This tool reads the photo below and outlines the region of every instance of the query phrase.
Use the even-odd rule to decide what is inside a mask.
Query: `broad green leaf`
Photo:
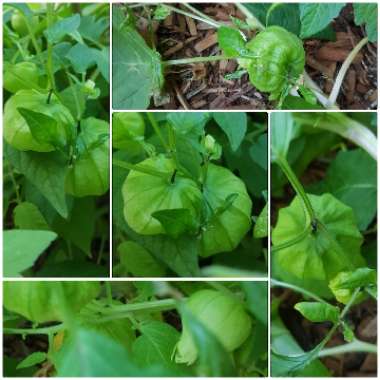
[[[307,319],[312,322],[325,322],[327,321],[335,323],[339,321],[340,310],[338,307],[331,305],[327,303],[317,302],[299,302],[293,307],[298,311]]]
[[[191,335],[198,352],[198,375],[204,377],[225,377],[236,376],[236,371],[230,355],[226,351],[216,337],[204,327],[202,323],[198,321],[194,315],[187,309],[184,304],[180,309],[181,316],[188,330]]]
[[[110,47],[103,47],[102,50],[94,49],[92,51],[93,56],[98,68],[103,76],[109,84],[110,71],[109,58],[110,53],[109,48]]]
[[[59,152],[44,153],[30,152],[22,152],[12,148],[8,144],[5,147],[7,157],[15,168],[27,178],[44,196],[62,217],[67,217],[68,213],[65,190],[65,184],[67,169],[65,157]]]
[[[257,141],[253,142],[250,149],[249,150],[249,154],[253,161],[257,163],[260,167],[266,171],[267,171],[268,161],[268,136],[265,132],[265,134],[260,135]]]
[[[195,232],[197,227],[195,222],[189,210],[185,208],[177,208],[179,209],[164,210],[156,211],[151,215],[160,222],[164,229],[167,234],[173,238],[176,239],[187,232]]]
[[[76,328],[71,330],[59,351],[54,354],[53,361],[59,377],[107,377],[136,376],[140,376],[140,370],[132,362],[128,351],[124,346],[103,334],[90,329],[80,328]]]
[[[358,224],[360,230],[365,230],[372,221],[376,214],[377,208],[377,168],[376,161],[371,158],[367,153],[360,149],[341,151],[331,163],[328,168],[324,179],[321,184],[322,186],[322,191],[329,192],[345,204],[353,208]]]
[[[35,261],[57,237],[55,233],[50,231],[12,230],[7,230],[3,232],[3,240],[4,238],[3,246],[4,252],[3,263],[4,277],[19,277],[23,271],[31,267]]]
[[[142,368],[146,368],[156,363],[165,365],[170,367],[174,365],[172,358],[173,352],[178,340],[179,340],[180,334],[175,328],[168,324],[160,321],[151,321],[141,324],[140,330],[141,334],[133,344],[132,352],[137,364]]]
[[[132,241],[123,241],[117,248],[117,250],[124,275],[128,276],[130,274],[134,277],[163,277],[165,274],[165,269],[160,263],[156,261],[146,249],[140,245]]]
[[[208,113],[200,112],[190,112],[192,113],[184,112],[173,112],[168,114],[167,119],[176,131],[180,134],[184,134],[193,133],[199,135],[203,133],[206,124],[210,117]]]
[[[144,40],[137,31],[130,26],[127,25],[120,29],[113,28],[113,41],[112,60],[113,68],[112,72],[113,78],[113,107],[116,109],[145,109],[149,106],[151,97],[159,94],[164,82],[161,60],[159,53],[150,49]]]
[[[300,132],[300,127],[294,123],[291,113],[281,112],[271,113],[270,125],[271,135],[271,150],[272,160],[275,160],[279,157],[286,158],[288,153],[289,147],[293,139],[297,138]]]
[[[320,110],[324,107],[319,104],[314,104],[308,103],[305,99],[298,96],[296,96],[288,95],[283,102],[282,105],[281,109],[284,110],[295,110],[293,109],[302,110],[311,110],[316,109]]]
[[[13,211],[14,220],[14,224],[20,229],[29,230],[49,230],[49,227],[44,217],[36,205],[32,203],[28,202],[23,202],[18,204]]]
[[[239,112],[228,113],[226,112],[214,112],[213,117],[216,122],[225,133],[227,136],[231,145],[232,150],[235,151],[238,149],[244,138],[247,130],[247,117],[245,113]]]
[[[79,26],[81,21],[81,16],[78,14],[73,15],[73,16],[61,19],[44,31],[44,33],[51,44],[59,42],[62,38],[71,33],[77,30]]]
[[[341,289],[348,289],[353,290],[359,287],[363,287],[376,284],[377,278],[376,270],[364,267],[363,268],[359,268],[353,271],[341,273],[333,280],[331,284],[336,290]]]
[[[80,27],[79,25],[78,31],[82,37],[89,40],[93,42],[98,42],[102,34],[108,29],[109,25],[109,18],[103,17],[98,18],[94,15],[87,15],[81,17]]]
[[[354,331],[351,328],[347,322],[342,321],[342,325],[344,340],[347,342],[352,342],[355,337]]]
[[[377,26],[378,14],[377,3],[353,3],[355,24],[359,26],[365,24],[365,27],[369,41],[373,42],[377,41]]]
[[[289,206],[280,210],[278,220],[272,234],[273,251],[272,255],[273,268],[283,279],[301,286],[322,295],[331,295],[328,289],[328,282],[336,276],[339,272],[356,268],[362,266],[364,261],[360,254],[360,248],[363,239],[356,225],[352,209],[340,202],[330,194],[326,193],[320,196],[308,195],[312,206],[315,212],[318,222],[314,231],[310,228],[310,221],[305,214],[302,201],[297,195]]]
[[[259,215],[254,226],[254,238],[263,238],[268,236],[268,203],[267,203],[262,210]]]
[[[95,49],[89,47],[85,44],[77,43],[70,49],[66,56],[69,61],[70,61],[73,68],[77,73],[85,73],[87,69],[95,64],[95,55],[94,53]]]
[[[330,3],[326,4],[320,3],[299,3],[300,10],[301,24],[300,38],[306,38],[312,36],[322,30],[331,22],[338,16],[341,10],[345,5],[344,3]]]
[[[283,364],[283,357],[280,355],[300,355],[305,354],[289,331],[285,326],[276,311],[272,311],[271,320],[271,376],[284,376],[287,371],[287,363]],[[329,377],[330,373],[324,365],[317,359],[309,362],[303,367],[292,373],[293,376],[302,377],[312,377],[316,376],[321,377]],[[278,354],[273,355],[273,351]]]
[[[241,283],[247,299],[247,306],[250,311],[264,326],[268,326],[268,287],[266,282],[257,282],[259,281],[251,282],[245,281]]]
[[[43,362],[47,359],[47,354],[44,352],[33,352],[33,353],[29,355],[17,365],[16,369],[21,369],[30,367],[34,366]]]
[[[65,145],[65,141],[60,133],[59,134],[58,128],[63,126],[59,126],[53,117],[44,114],[39,112],[35,112],[29,109],[19,107],[17,110],[26,121],[35,140],[42,144],[50,144],[53,146],[62,147]]]
[[[67,219],[62,218],[58,216],[57,217],[52,224],[52,229],[58,233],[60,237],[64,238],[68,244],[74,244],[90,257],[91,257],[91,244],[95,233],[96,211],[94,199],[89,197],[75,200],[69,216]]]
[[[171,11],[168,7],[165,6],[165,4],[160,4],[158,5],[157,5],[154,11],[154,19],[157,20],[164,20],[170,15]]]
[[[217,30],[218,43],[224,54],[228,57],[239,57],[243,55],[246,51],[245,45],[246,43],[244,35],[238,30],[230,27],[222,26]]]

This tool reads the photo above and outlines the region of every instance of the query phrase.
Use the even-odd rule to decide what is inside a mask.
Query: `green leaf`
[[[193,339],[198,352],[199,375],[203,377],[225,377],[236,376],[236,372],[234,366],[231,356],[229,355],[216,337],[203,326],[184,305],[181,305],[180,310],[181,316],[189,331]]]
[[[326,193],[320,196],[307,194],[314,210],[318,221],[314,231],[310,226],[310,221],[305,214],[301,199],[297,195],[289,206],[280,210],[278,220],[272,234],[273,250],[272,256],[273,264],[273,269],[279,271],[278,275],[286,281],[296,284],[321,295],[331,295],[327,283],[336,276],[339,272],[362,266],[364,261],[360,253],[360,248],[363,239],[356,225],[352,209],[340,202],[330,194]]]
[[[175,346],[180,337],[180,333],[175,328],[168,324],[160,321],[148,321],[150,322],[143,323],[139,329],[141,334],[133,344],[132,352],[137,364],[142,368],[146,368],[154,364],[162,364],[169,367],[174,365],[172,357]]]
[[[152,217],[158,220],[164,228],[166,233],[173,238],[176,239],[180,236],[188,232],[194,232],[196,229],[196,223],[193,218],[189,210],[185,208],[176,209],[162,210],[152,213]]]
[[[317,302],[299,302],[293,307],[298,311],[307,319],[312,322],[325,322],[327,321],[335,323],[339,321],[340,309],[327,303]]]
[[[231,145],[232,150],[235,151],[238,149],[244,138],[247,130],[247,118],[246,113],[240,112],[226,113],[228,112],[214,112],[213,117],[216,122],[224,132],[227,136]]]
[[[365,24],[365,27],[369,41],[373,42],[377,41],[377,28],[378,12],[377,3],[353,3],[354,13],[354,18],[355,24],[359,26]]]
[[[168,114],[167,119],[173,127],[177,133],[184,135],[192,133],[198,135],[202,134],[204,131],[206,123],[208,122],[210,118],[209,113],[201,112],[190,112],[192,113],[184,112],[173,112]]]
[[[299,8],[298,4],[282,3],[272,3],[270,9],[266,16],[266,26],[276,25],[280,26],[293,33],[299,36],[300,28],[300,15]],[[269,5],[268,3],[264,5]]]
[[[43,362],[47,359],[47,354],[44,352],[33,352],[33,353],[29,355],[17,365],[16,369],[21,369],[30,367],[34,366]]]
[[[254,228],[254,238],[258,239],[259,238],[263,238],[268,236],[268,203],[267,203],[264,208],[263,208],[256,221]]]
[[[247,282],[245,281],[241,283],[247,299],[247,306],[250,311],[264,326],[268,326],[268,288],[267,283],[263,282]]]
[[[58,152],[47,153],[27,152],[22,152],[12,148],[6,143],[5,148],[7,157],[15,168],[27,178],[44,196],[62,217],[67,217],[68,211],[66,202],[65,185],[66,176],[67,172],[66,161],[63,155]]]
[[[87,44],[77,43],[70,49],[66,56],[66,58],[70,61],[72,66],[77,73],[85,73],[87,69],[95,64],[95,59],[94,50],[86,45]]]
[[[89,40],[93,42],[98,42],[102,34],[108,30],[109,24],[109,17],[102,17],[98,18],[94,15],[87,15],[81,17],[81,22],[78,31],[82,37]]]
[[[159,94],[164,82],[161,60],[159,53],[150,49],[139,33],[130,26],[127,25],[121,29],[114,28],[113,33],[113,41],[112,60],[113,68],[112,72],[113,76],[113,107],[116,109],[145,109],[149,106],[151,97]]]
[[[312,36],[325,28],[332,20],[338,16],[341,10],[345,5],[344,3],[329,3],[325,4],[321,3],[301,3],[299,5],[300,9],[301,25],[300,38],[306,38]]]
[[[20,114],[24,118],[28,125],[32,134],[36,141],[42,144],[50,144],[57,147],[63,147],[65,144],[63,137],[58,130],[59,127],[55,119],[50,116],[44,114],[39,112],[35,112],[31,110],[19,107],[17,109]]]
[[[20,229],[29,230],[49,230],[49,227],[44,217],[36,205],[32,203],[28,202],[23,202],[18,204],[13,211],[14,220],[14,224]]]
[[[109,47],[103,47],[102,50],[94,49],[92,50],[92,54],[98,68],[105,79],[106,79],[107,83],[109,83],[109,78],[110,75],[109,70],[109,56],[110,54]]]
[[[377,168],[376,161],[371,158],[367,153],[360,149],[345,151],[340,151],[336,157],[331,163],[328,168],[324,179],[321,183],[321,190],[325,192],[329,192],[345,204],[353,208],[358,224],[360,230],[365,230],[375,217],[377,209]]]
[[[343,331],[344,340],[347,342],[351,342],[353,341],[355,337],[354,332],[351,328],[346,322],[342,321],[342,325]]]
[[[62,38],[71,33],[77,30],[81,22],[81,18],[79,14],[74,15],[60,20],[55,23],[43,32],[51,44],[59,42]]]
[[[224,54],[229,57],[240,57],[245,54],[246,50],[245,46],[246,42],[243,34],[239,30],[225,26],[221,26],[217,31],[218,43]]]
[[[171,11],[170,9],[163,4],[160,4],[155,8],[153,18],[156,20],[164,20],[170,15]]]
[[[278,156],[286,159],[291,141],[295,139],[299,135],[300,131],[300,127],[294,123],[291,113],[280,112],[271,114],[271,144],[272,160],[276,160]]]
[[[350,272],[345,272],[345,275],[343,276],[340,274],[334,281],[333,287],[337,290],[340,289],[348,289],[353,290],[359,287],[365,287],[369,285],[374,285],[377,281],[377,275],[375,270],[370,268],[362,267],[364,268],[359,268],[354,271]]]
[[[134,277],[164,277],[166,271],[164,267],[157,262],[145,248],[138,244],[132,241],[123,241],[117,248],[117,250],[122,268],[125,272],[124,274],[128,276],[130,273]]]
[[[3,268],[5,277],[19,277],[23,271],[31,267],[35,261],[46,249],[57,236],[54,232],[48,231],[13,230],[7,230],[3,232],[4,246]]]

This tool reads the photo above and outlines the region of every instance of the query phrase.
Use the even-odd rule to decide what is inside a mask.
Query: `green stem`
[[[368,37],[365,37],[357,44],[347,57],[343,63],[337,76],[332,90],[329,97],[328,102],[326,106],[329,108],[334,105],[336,101],[340,91],[345,76],[350,66],[356,57],[359,52],[368,42]]]
[[[364,352],[376,354],[377,352],[377,345],[365,342],[356,339],[348,344],[341,345],[336,347],[327,348],[320,351],[318,355],[319,358],[330,356],[340,355],[352,352]]]
[[[66,325],[62,324],[57,325],[53,326],[38,328],[29,328],[25,329],[21,328],[4,328],[3,330],[4,334],[13,334],[28,335],[43,334],[47,334],[47,335],[56,333],[64,329]]]
[[[47,56],[46,69],[49,80],[48,83],[48,88],[52,89],[55,94],[57,93],[54,75],[53,68],[53,49],[52,45],[49,41],[49,38],[47,38]],[[47,6],[47,25],[48,29],[51,26],[53,17],[54,5],[55,4],[49,3],[45,6]]]
[[[105,284],[106,291],[107,297],[107,301],[109,305],[112,305],[113,298],[112,295],[112,287],[110,282],[106,281]]]
[[[147,116],[156,134],[160,140],[162,144],[167,152],[168,153],[170,153],[170,148],[167,143],[162,134],[159,126],[156,120],[155,121],[154,113],[153,115],[150,111],[149,113],[148,111]]]
[[[182,3],[182,5],[190,10],[195,14],[203,18],[203,19],[211,21],[213,23],[217,23],[217,22],[207,15],[200,11],[196,8],[187,3]]]
[[[197,15],[191,13],[166,4],[165,3],[165,7],[174,12],[180,14],[184,15],[205,23],[210,25],[216,28],[218,28],[222,25],[219,23],[208,18],[201,17]]]
[[[303,202],[306,211],[310,219],[310,223],[316,220],[315,213],[310,201],[302,185],[293,171],[285,158],[278,156],[276,161],[288,179],[293,188],[297,194]]]
[[[143,173],[162,178],[166,180],[170,179],[172,173],[167,173],[158,171],[149,167],[139,164],[136,165],[116,159],[112,159],[112,165],[120,167],[124,169],[133,170]]]
[[[245,15],[247,19],[251,19],[252,20],[254,25],[257,25],[257,28],[261,29],[265,29],[265,27],[244,4],[240,3],[236,3],[235,6]]]
[[[271,286],[278,286],[278,287],[290,289],[298,293],[300,293],[318,302],[325,303],[323,304],[328,304],[328,302],[327,302],[318,296],[311,292],[298,286],[289,283],[283,282],[273,279],[271,279],[270,282]]]
[[[200,57],[187,58],[181,59],[177,59],[165,61],[163,63],[164,66],[179,65],[183,65],[195,63],[211,62],[216,61],[232,59],[228,57],[223,55],[216,55],[218,56]]]

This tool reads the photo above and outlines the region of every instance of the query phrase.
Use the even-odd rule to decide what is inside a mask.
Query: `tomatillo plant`
[[[4,364],[5,376],[12,371],[16,376],[83,377],[184,377],[206,376],[211,377],[225,377],[229,376],[252,377],[267,376],[268,361],[267,348],[267,282],[150,282],[48,281],[5,281],[4,286],[4,306],[5,314],[3,331],[5,338]],[[24,345],[23,354],[15,356],[12,348],[15,343]],[[14,297],[16,293],[21,297]]]
[[[262,274],[266,269],[264,239],[267,235],[266,212],[266,119],[264,115],[248,115],[244,113],[195,113],[141,114],[133,113],[114,113],[113,118],[113,139],[115,150],[113,158],[114,174],[114,197],[115,249],[119,256],[114,269],[119,276],[158,276],[167,271],[182,276],[193,276],[202,274],[233,273],[243,275],[244,270]],[[251,173],[257,173],[254,181]],[[202,263],[206,257],[207,267]],[[252,233],[253,224],[257,232]]]
[[[324,338],[311,351],[303,352],[291,336],[277,308],[285,307],[280,304],[285,300],[277,290],[272,292],[280,297],[273,302],[274,312],[272,328],[275,333],[272,338],[272,375],[277,376],[327,376],[328,370],[317,358],[351,352],[376,353],[377,347],[370,342],[361,341],[356,335],[357,331],[348,318],[351,308],[362,305],[363,301],[377,298],[376,281],[376,182],[376,115],[331,114],[301,112],[297,113],[278,113],[271,115],[272,200],[274,220],[271,236],[272,282],[273,287],[287,288],[301,294],[304,298],[293,307],[312,323],[330,323],[331,327]],[[325,348],[330,339],[339,331],[343,333],[346,344]],[[288,183],[292,186],[290,191],[284,188]]]
[[[29,276],[92,276],[107,275],[108,251],[107,247],[108,235],[109,145],[109,6],[105,4],[18,4],[3,5],[4,65],[4,114],[3,118],[4,134],[4,226],[4,273],[6,277]]]
[[[335,104],[348,69],[360,50],[370,41],[376,41],[376,24],[367,16],[372,12],[377,12],[375,8],[359,5],[354,7],[355,25],[365,24],[369,35],[363,38],[353,49],[343,64],[338,74],[331,94],[327,96],[311,79],[305,71],[305,51],[303,45],[303,38],[319,38],[318,33],[323,33],[344,6],[333,4],[322,7],[315,3],[294,5],[284,4],[235,4],[244,16],[243,19],[232,17],[229,22],[220,22],[203,13],[197,6],[186,3],[181,8],[168,4],[153,5],[135,4],[113,6],[113,104],[115,109],[139,109],[148,108],[153,97],[155,107],[163,104],[165,97],[163,91],[166,73],[174,66],[178,66],[235,59],[239,65],[238,70],[227,75],[229,80],[239,78],[244,74],[248,74],[249,81],[259,91],[268,95],[277,108],[313,108],[338,108]],[[202,56],[163,60],[155,45],[152,23],[164,20],[172,13],[176,13],[195,20],[215,29],[220,55]],[[136,8],[149,24],[147,35],[145,39],[139,34],[135,16]],[[334,37],[330,34],[327,39]]]

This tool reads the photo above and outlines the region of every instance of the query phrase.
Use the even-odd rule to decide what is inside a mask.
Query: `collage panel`
[[[109,223],[110,217],[109,194],[109,132],[110,105],[109,82],[109,41],[110,5],[106,3],[31,3],[3,4],[3,63],[4,67],[3,84],[3,228],[3,273],[5,277],[106,277],[110,275]]]
[[[270,115],[271,157],[271,356],[271,376],[276,377],[350,377],[364,376],[375,377],[377,373],[377,175],[377,113],[323,112],[278,112]]]
[[[118,110],[160,109],[165,110],[260,110],[283,109],[289,110],[316,109],[354,109],[368,110],[377,109],[377,3],[343,3],[322,4],[317,2],[291,3],[237,2],[195,3],[187,2],[150,4],[128,2],[113,5],[113,109]]]
[[[117,112],[112,115],[113,125],[113,275],[117,277],[267,277],[267,205],[268,184],[267,165],[267,113],[223,112],[212,113],[202,112],[183,112],[153,113]]]
[[[90,281],[5,281],[3,294],[5,312],[4,335],[4,376],[29,377],[197,377],[262,377],[267,375],[268,364],[267,345],[267,282],[202,282],[178,282],[114,281],[110,282]],[[16,291],[19,297],[14,297]]]

